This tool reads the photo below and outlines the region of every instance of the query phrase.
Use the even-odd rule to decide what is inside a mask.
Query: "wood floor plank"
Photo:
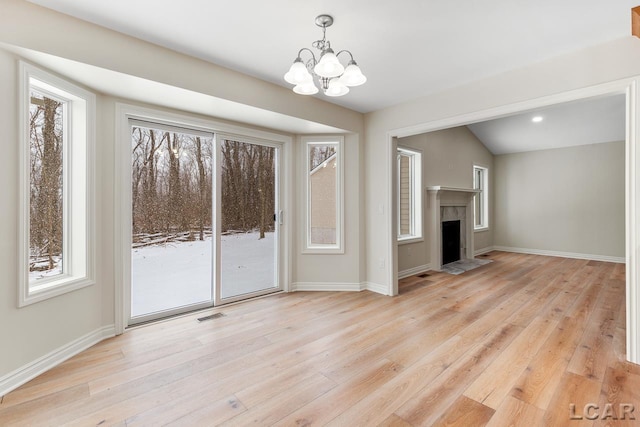
[[[575,403],[578,414],[584,401],[595,398],[601,411],[607,404],[619,412],[619,405],[635,404],[640,412],[640,366],[625,362],[625,266],[620,264],[494,251],[482,257],[493,262],[458,276],[432,271],[425,277],[408,277],[399,282],[400,295],[392,298],[366,291],[357,293],[319,292],[280,293],[264,298],[208,310],[133,328],[122,335],[97,344],[0,399],[0,426],[84,425],[280,425],[391,426],[452,425],[526,426],[579,425],[585,419],[565,423],[570,403]],[[630,425],[638,421],[596,420],[595,425]],[[198,322],[196,318],[213,313],[225,314],[213,321]]]
[[[166,419],[160,419],[158,424],[152,422],[148,423],[145,421],[142,425],[159,425],[175,427],[186,427],[212,425],[212,423],[220,423],[232,418],[247,410],[233,395],[214,402],[209,401],[201,405],[197,410],[190,412],[179,418],[168,422]],[[133,425],[128,420],[125,426],[129,427]]]
[[[606,405],[610,405],[616,415],[617,420],[611,419],[599,419],[596,425],[621,426],[637,425],[640,421],[640,367],[623,361],[620,361],[613,364],[606,371],[604,380],[602,384],[600,396],[598,403],[600,413],[602,413]],[[624,410],[632,404],[632,411],[629,415]]]
[[[45,414],[54,412],[60,406],[64,404],[64,402],[78,400],[85,398],[89,396],[88,386],[85,384],[71,387],[70,388],[43,395],[28,401],[15,405],[0,407],[0,425],[4,426],[26,424],[24,421],[29,419],[35,413]],[[46,417],[42,422],[47,422]]]
[[[464,346],[459,336],[454,336],[426,355],[416,363],[404,370],[402,374],[395,377],[377,389],[375,393],[369,395],[333,419],[328,425],[340,426],[352,423],[362,425],[376,425],[382,422],[405,402],[431,382],[450,365],[462,355],[468,351]]]
[[[496,331],[487,343],[480,344],[461,357],[425,387],[416,393],[399,408],[394,412],[412,424],[417,425],[429,425],[438,419],[438,417],[446,411],[472,382],[478,377],[502,347],[501,342],[511,342],[515,336],[509,332],[521,330],[509,324],[504,326],[500,330]]]
[[[390,416],[379,424],[378,423],[378,427],[413,427],[412,425],[395,414],[391,414]]]
[[[532,427],[546,427],[544,420],[545,411],[511,396],[506,396],[488,423],[486,427],[515,427],[519,426]]]
[[[514,397],[536,406],[541,409],[546,410],[561,380],[570,358],[578,344],[580,334],[580,327],[575,318],[564,317],[559,323],[515,384],[511,392]]]
[[[402,367],[386,359],[382,359],[376,362],[368,364],[360,373],[344,383],[327,392],[321,399],[316,399],[279,421],[275,426],[289,426],[294,425],[298,426],[323,425],[335,418],[336,414],[343,412],[367,396],[371,391],[376,389],[398,375],[402,371]]]
[[[223,423],[220,425],[229,426],[238,426],[243,427],[249,425],[272,425],[299,408],[320,397],[330,390],[336,387],[336,383],[318,372],[311,377],[302,381],[289,389],[247,410]]]
[[[591,379],[598,379],[602,381],[611,356],[611,349],[613,345],[613,337],[615,324],[614,320],[615,316],[613,311],[602,309],[596,309],[590,319],[587,328],[577,348],[572,357],[567,370]]]
[[[546,426],[553,427],[563,427],[568,425],[581,427],[591,425],[592,421],[585,419],[581,416],[585,405],[598,402],[600,387],[600,382],[566,371],[545,414],[544,420]]]
[[[558,322],[537,316],[522,333],[518,335],[502,353],[496,357],[483,373],[464,391],[464,395],[494,409],[498,408],[515,384],[535,355],[540,349],[551,333],[556,327]]]
[[[453,426],[461,427],[476,426],[480,427],[486,425],[493,415],[495,410],[479,403],[462,395],[450,406],[442,416],[433,423],[433,427],[438,426],[442,427]]]

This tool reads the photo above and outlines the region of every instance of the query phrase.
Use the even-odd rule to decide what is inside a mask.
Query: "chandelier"
[[[333,24],[332,16],[324,14],[318,16],[315,21],[316,25],[322,28],[323,38],[312,43],[312,47],[320,51],[318,61],[312,50],[305,48],[300,49],[297,57],[284,77],[285,81],[294,85],[293,90],[296,94],[311,95],[318,93],[319,89],[314,82],[314,77],[316,78],[325,95],[335,97],[344,95],[349,92],[349,87],[359,86],[366,82],[366,78],[362,73],[353,56],[348,50],[342,50],[335,54],[331,47],[330,41],[326,40],[326,28]],[[344,53],[348,54],[350,59],[345,69],[337,57]],[[301,56],[304,51],[311,53],[311,57],[304,62]]]

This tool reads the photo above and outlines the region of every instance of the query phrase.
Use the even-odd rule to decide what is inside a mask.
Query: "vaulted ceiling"
[[[510,116],[468,125],[470,129],[494,155],[505,154],[610,142],[625,141],[626,99],[624,94],[620,94],[565,103],[526,112]]]

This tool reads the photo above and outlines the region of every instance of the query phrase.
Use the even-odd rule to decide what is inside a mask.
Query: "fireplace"
[[[442,221],[442,265],[443,265],[460,260],[460,252],[461,247],[460,242],[460,238],[461,220]]]
[[[431,186],[427,188],[428,197],[428,220],[427,235],[430,236],[431,269],[440,271],[443,264],[449,263],[461,259],[474,259],[473,202],[473,197],[479,190],[439,186]],[[456,226],[451,225],[451,229],[457,229],[457,243],[453,243],[449,249],[451,257],[445,255],[444,231],[445,223],[450,222],[455,222]]]

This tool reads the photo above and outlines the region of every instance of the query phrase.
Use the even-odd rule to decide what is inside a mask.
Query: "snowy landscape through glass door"
[[[212,303],[212,180],[213,138],[137,126],[132,126],[132,240],[131,317],[135,317],[176,310],[193,308],[197,305]]]

